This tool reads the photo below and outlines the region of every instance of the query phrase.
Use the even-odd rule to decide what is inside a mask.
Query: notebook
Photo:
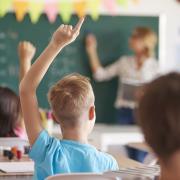
[[[6,173],[33,173],[34,171],[34,162],[30,161],[26,162],[0,162],[0,171]]]
[[[111,171],[104,173],[106,176],[113,177],[117,177],[122,179],[123,180],[153,180],[160,175],[160,167],[157,165],[150,166],[144,165],[141,167],[124,168],[121,168],[117,171]]]

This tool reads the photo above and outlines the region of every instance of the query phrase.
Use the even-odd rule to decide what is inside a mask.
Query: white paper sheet
[[[34,170],[34,162],[30,161],[26,162],[0,162],[0,171],[2,171],[8,173],[30,173],[32,172],[33,174]]]

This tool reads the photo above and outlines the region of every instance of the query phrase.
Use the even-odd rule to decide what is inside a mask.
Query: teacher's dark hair
[[[16,126],[18,122],[20,115],[20,101],[18,96],[10,89],[6,87],[0,87],[0,137],[16,137],[15,132],[14,134],[14,129]]]

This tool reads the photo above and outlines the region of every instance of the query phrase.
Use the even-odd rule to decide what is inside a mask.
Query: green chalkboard
[[[43,80],[38,90],[38,97],[40,106],[44,108],[49,108],[46,95],[50,86],[65,75],[74,72],[78,72],[91,78],[92,76],[84,46],[84,39],[87,33],[92,32],[97,36],[98,42],[98,47],[99,55],[103,65],[105,66],[113,62],[123,55],[127,55],[132,53],[128,47],[128,39],[133,29],[138,26],[147,26],[153,29],[158,35],[159,27],[159,17],[127,16],[117,16],[113,17],[109,16],[101,16],[97,22],[92,21],[90,17],[87,17],[82,29],[80,36],[73,44],[65,48],[62,52],[56,59]],[[0,19],[0,85],[8,86],[17,92],[18,90],[18,70],[19,68],[17,52],[17,45],[20,40],[30,40],[37,48],[36,58],[46,46],[50,39],[53,32],[62,22],[61,18],[59,16],[54,24],[50,24],[45,15],[41,16],[37,24],[31,24],[28,14],[25,18],[23,22],[19,23],[17,22],[13,13],[9,13],[4,18]],[[99,83],[92,81],[93,86],[96,98],[96,103],[97,121],[107,123],[115,123],[115,110],[113,105],[114,103],[117,91],[117,80],[115,77],[113,80],[106,82]],[[70,23],[74,25],[77,21],[77,17],[73,16]]]

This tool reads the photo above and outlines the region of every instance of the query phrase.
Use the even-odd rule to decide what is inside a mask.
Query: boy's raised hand
[[[84,18],[81,18],[74,28],[70,25],[66,25],[62,24],[54,33],[52,37],[51,44],[52,42],[53,46],[61,48],[66,46],[74,41],[78,36],[80,32],[81,27],[84,21]]]

